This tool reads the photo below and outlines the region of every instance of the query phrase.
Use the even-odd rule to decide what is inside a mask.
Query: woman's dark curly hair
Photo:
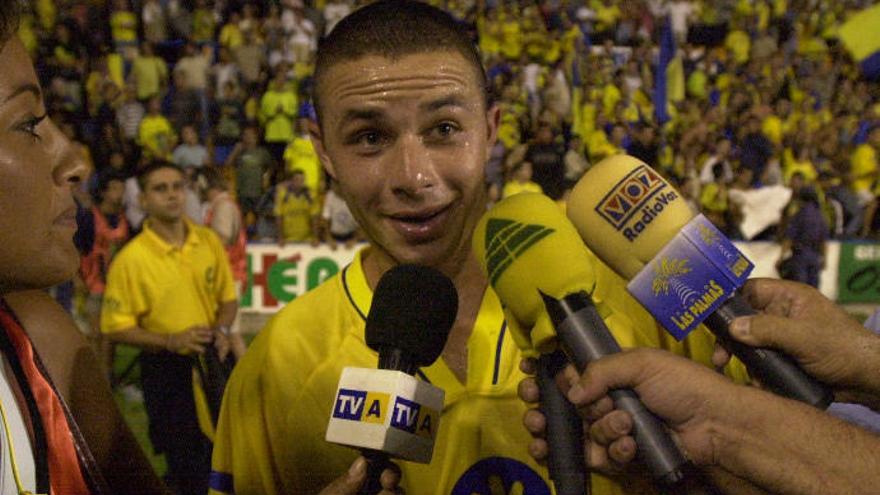
[[[19,0],[0,0],[0,47],[12,36],[16,33],[19,25],[19,20],[22,9],[22,2]]]

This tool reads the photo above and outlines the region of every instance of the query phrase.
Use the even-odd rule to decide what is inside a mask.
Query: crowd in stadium
[[[866,1],[773,0],[704,2],[695,0],[617,2],[612,0],[519,2],[448,0],[442,5],[470,29],[484,59],[494,97],[503,110],[499,138],[486,172],[486,185],[493,199],[525,190],[540,191],[559,201],[592,163],[622,152],[641,158],[672,179],[689,201],[733,239],[776,240],[818,248],[826,238],[851,239],[876,235],[880,136],[880,89],[865,78],[837,38],[837,27]],[[112,1],[37,0],[22,22],[20,36],[36,62],[49,113],[77,143],[96,171],[77,198],[84,209],[104,201],[107,214],[121,207],[133,232],[144,218],[138,202],[137,171],[156,159],[181,165],[191,178],[187,210],[194,221],[203,221],[204,188],[199,188],[199,170],[219,169],[240,207],[250,241],[354,243],[360,239],[356,224],[324,174],[308,135],[308,121],[315,118],[310,96],[314,53],[321,36],[358,4],[350,0],[216,0],[118,0]]]

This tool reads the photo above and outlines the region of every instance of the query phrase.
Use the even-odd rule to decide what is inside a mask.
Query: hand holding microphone
[[[628,434],[632,424],[626,412],[613,410],[605,390],[628,385],[638,392],[645,406],[668,423],[686,454],[723,491],[740,492],[750,484],[770,493],[870,493],[880,480],[875,467],[880,460],[880,440],[875,435],[801,403],[776,397],[753,387],[740,386],[688,360],[658,350],[638,349],[611,356],[591,364],[567,397],[586,411],[593,422],[590,432],[592,444],[606,447],[603,453],[618,466],[630,462],[633,440]],[[860,403],[878,410],[880,399],[880,338],[858,324],[854,319],[812,287],[794,282],[757,278],[748,282],[742,291],[750,304],[763,313],[734,320],[732,336],[751,345],[773,347],[795,358],[802,367],[834,388],[837,400]],[[687,375],[687,380],[674,379]]]
[[[363,487],[367,481],[368,473],[368,461],[362,456],[356,459],[351,465],[346,473],[340,476],[322,489],[319,495],[356,495],[363,492]],[[400,481],[400,472],[393,465],[384,470],[381,475],[379,482],[381,486],[381,491],[374,491],[369,495],[393,495],[401,493],[398,489],[398,485]]]
[[[858,403],[880,411],[880,338],[865,328],[847,313],[813,287],[794,282],[771,279],[752,279],[743,287],[743,296],[760,314],[734,319],[730,332],[734,339],[750,346],[776,349],[792,357],[809,373],[833,388],[836,402]],[[717,361],[715,365],[723,365],[724,361]]]
[[[702,216],[695,217],[679,193],[652,169],[633,157],[620,155],[606,159],[592,167],[581,179],[572,191],[567,208],[568,215],[589,248],[623,277],[631,280],[628,289],[664,327],[679,339],[702,322],[716,335],[722,344],[744,363],[751,374],[777,394],[823,408],[830,404],[832,395],[829,389],[806,373],[790,358],[776,350],[752,347],[729,337],[729,329],[734,318],[756,314],[745,299],[734,292],[744,283],[752,264],[719,232]]]
[[[359,493],[373,495],[382,489],[381,475],[390,465],[389,456],[422,463],[430,463],[444,400],[444,391],[412,376],[422,367],[430,365],[440,356],[457,314],[458,296],[452,281],[435,269],[413,265],[399,265],[386,272],[378,282],[366,322],[365,337],[367,345],[379,354],[378,369],[345,368],[340,379],[337,395],[326,435],[326,441],[360,448],[367,462],[366,482]]]

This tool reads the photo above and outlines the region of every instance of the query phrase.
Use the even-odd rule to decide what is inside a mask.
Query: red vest
[[[91,252],[81,258],[80,272],[86,286],[91,294],[103,294],[106,282],[106,277],[111,260],[116,253],[129,236],[129,230],[127,222],[123,214],[118,214],[119,220],[116,228],[111,228],[106,217],[97,206],[93,206],[91,210],[94,218],[95,234],[94,244]]]
[[[243,291],[247,280],[247,265],[246,252],[247,238],[240,209],[233,199],[226,196],[218,200],[231,202],[234,206],[239,219],[239,231],[234,243],[226,247],[227,253],[232,273],[234,280],[241,282]],[[215,199],[206,212],[204,222],[206,226],[210,226],[214,216]]]

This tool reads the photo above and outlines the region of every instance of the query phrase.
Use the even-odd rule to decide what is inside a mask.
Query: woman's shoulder
[[[83,358],[87,356],[94,358],[87,340],[70,315],[47,292],[40,290],[29,290],[4,295],[5,300],[17,318],[25,332],[29,336],[35,350],[61,393],[66,396],[75,368],[82,365]]]

